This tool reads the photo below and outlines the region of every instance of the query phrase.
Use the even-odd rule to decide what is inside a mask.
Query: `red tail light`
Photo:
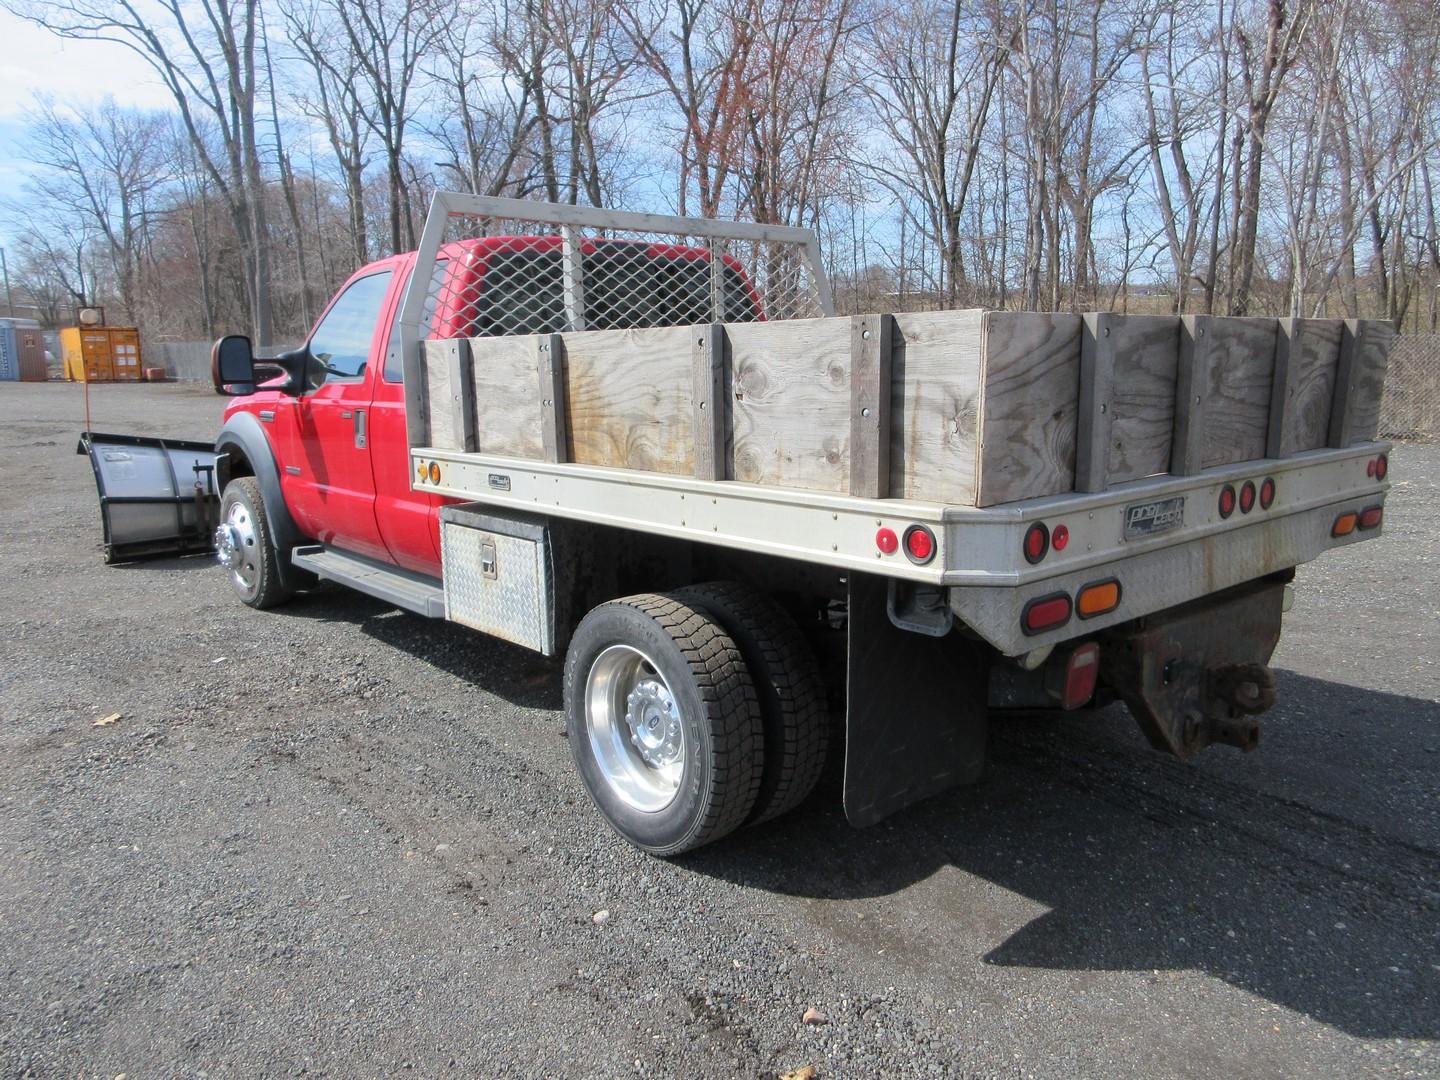
[[[877,531],[875,538],[876,547],[882,554],[892,554],[898,550],[899,542],[896,534],[891,528],[882,528]]]
[[[1239,504],[1242,514],[1247,514],[1253,509],[1256,499],[1256,488],[1253,482],[1247,480],[1240,489],[1239,498]]]
[[[1043,522],[1036,522],[1029,527],[1025,535],[1023,545],[1024,554],[1027,561],[1032,564],[1037,564],[1043,560],[1049,549],[1050,539],[1048,528]]]
[[[1022,631],[1027,635],[1035,635],[1062,626],[1069,620],[1071,613],[1071,600],[1067,593],[1057,593],[1031,600],[1022,611]]]
[[[1062,524],[1058,524],[1053,530],[1051,534],[1051,546],[1056,551],[1063,551],[1068,544],[1069,536],[1068,526]]]
[[[1382,454],[1375,459],[1375,470],[1374,475],[1377,480],[1384,481],[1388,472],[1388,459],[1387,455]]]
[[[1071,710],[1081,707],[1092,699],[1096,687],[1099,670],[1099,644],[1094,642],[1088,642],[1076,648],[1069,658],[1066,668],[1061,704],[1064,709]]]
[[[1233,514],[1236,504],[1236,493],[1234,487],[1228,484],[1221,489],[1218,504],[1218,510],[1221,518],[1226,519]]]
[[[1259,490],[1259,498],[1261,509],[1268,510],[1273,503],[1276,492],[1275,480],[1267,477],[1262,483]]]
[[[1373,506],[1364,509],[1360,512],[1358,524],[1360,529],[1365,530],[1373,529],[1381,525],[1383,514],[1383,506]]]
[[[935,535],[925,526],[916,524],[909,527],[904,534],[904,543],[906,554],[912,562],[918,565],[924,565],[933,559],[936,549]]]

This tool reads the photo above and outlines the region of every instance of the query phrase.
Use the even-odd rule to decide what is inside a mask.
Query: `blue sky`
[[[64,101],[95,102],[109,95],[124,104],[154,108],[168,108],[172,100],[143,61],[121,45],[103,42],[66,41],[0,8],[0,89],[0,203],[10,207],[23,198],[22,186],[28,171],[23,144],[26,111],[31,107],[35,93],[51,94]],[[7,230],[0,221],[0,237]]]

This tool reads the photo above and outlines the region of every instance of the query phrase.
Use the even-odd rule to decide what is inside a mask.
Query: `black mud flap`
[[[94,474],[101,507],[106,563],[147,556],[182,554],[211,551],[220,498],[215,476],[217,453],[211,444],[178,440],[91,432],[83,432],[76,453],[88,455]]]
[[[894,627],[887,612],[887,579],[871,575],[851,574],[849,580],[848,641],[844,807],[848,820],[857,827],[873,824],[915,802],[952,787],[977,780],[984,766],[987,735],[987,662],[979,646],[955,633],[939,638]]]
[[[1275,703],[1275,679],[1267,665],[1280,636],[1285,582],[1269,579],[1247,584],[1153,616],[1101,636],[1101,677],[1122,697],[1153,747],[1184,759],[1213,743],[1225,743],[1249,751],[1259,744],[1260,726],[1257,716]]]

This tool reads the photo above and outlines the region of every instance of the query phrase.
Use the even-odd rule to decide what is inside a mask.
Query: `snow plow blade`
[[[142,557],[212,551],[219,501],[215,473],[217,453],[211,444],[147,437],[87,432],[81,434],[76,453],[88,455],[95,477],[101,507],[106,564]]]

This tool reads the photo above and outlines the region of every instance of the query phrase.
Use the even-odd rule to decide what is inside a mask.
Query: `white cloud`
[[[0,56],[0,118],[15,118],[31,106],[35,92],[50,94],[67,101],[96,102],[109,95],[124,105],[152,108],[170,108],[174,101],[146,63],[137,55],[119,43],[65,40],[0,8],[0,40],[6,44]]]

